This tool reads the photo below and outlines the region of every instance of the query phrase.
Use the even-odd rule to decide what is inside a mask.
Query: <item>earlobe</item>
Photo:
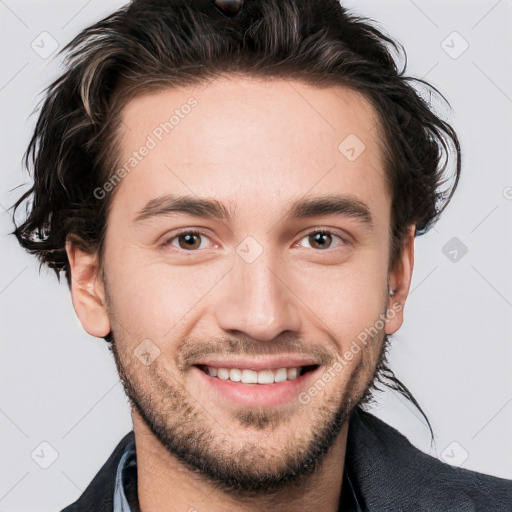
[[[414,250],[415,226],[411,225],[403,242],[401,254],[399,260],[395,266],[390,272],[388,278],[388,309],[385,330],[386,334],[393,334],[400,328],[403,323],[403,309],[408,296],[411,282],[414,263]]]
[[[66,250],[70,268],[72,301],[76,313],[83,327],[90,335],[102,338],[110,332],[110,323],[106,301],[104,284],[100,278],[99,263],[96,253],[86,251],[77,241],[68,237],[66,244]]]

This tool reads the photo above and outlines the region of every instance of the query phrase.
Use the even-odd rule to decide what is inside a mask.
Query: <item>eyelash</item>
[[[196,235],[203,236],[209,238],[208,234],[202,231],[194,229],[187,229],[182,231],[175,234],[167,239],[162,245],[164,247],[171,246],[173,241],[179,239],[180,236],[187,235]],[[325,235],[330,235],[334,238],[337,238],[341,241],[342,245],[346,245],[350,243],[348,240],[330,230],[323,228],[318,228],[310,231],[305,234],[301,237],[300,241],[312,235],[317,233]],[[185,249],[176,248],[177,252],[190,253],[196,252],[200,249],[191,250],[189,251]],[[324,250],[319,249],[318,252],[326,252],[333,249],[330,247]],[[300,242],[298,242],[293,245],[296,245]]]
[[[179,239],[179,237],[187,234],[190,235],[200,235],[205,237],[209,237],[208,236],[205,232],[193,229],[187,229],[180,232],[179,232],[166,240],[163,244],[163,246],[167,246],[172,245],[172,241],[175,240]],[[197,249],[188,251],[184,249],[178,248],[177,249],[178,252],[183,252],[187,253],[188,252],[192,253],[193,252],[197,252]]]

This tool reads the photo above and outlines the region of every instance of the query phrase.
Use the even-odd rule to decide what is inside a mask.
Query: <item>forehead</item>
[[[228,76],[216,79],[207,85],[168,89],[135,97],[125,107],[122,113],[120,164],[126,171],[117,194],[136,196],[136,202],[141,203],[164,193],[183,193],[217,197],[232,203],[238,200],[261,207],[261,202],[273,197],[285,200],[288,195],[295,198],[304,194],[346,192],[371,202],[387,201],[378,117],[373,107],[362,94],[342,86],[320,88],[297,81]]]

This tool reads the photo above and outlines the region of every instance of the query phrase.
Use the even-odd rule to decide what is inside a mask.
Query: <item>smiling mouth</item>
[[[313,365],[271,369],[255,370],[244,368],[231,368],[215,367],[201,364],[195,366],[206,374],[213,378],[250,385],[251,384],[267,385],[296,379],[301,376],[309,372],[316,370],[320,365]]]

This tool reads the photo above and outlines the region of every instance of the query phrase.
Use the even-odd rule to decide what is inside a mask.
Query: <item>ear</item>
[[[415,225],[409,227],[403,243],[401,254],[393,269],[389,272],[388,279],[389,287],[392,293],[388,298],[388,313],[386,317],[386,325],[385,330],[386,334],[393,334],[400,328],[403,323],[403,311],[406,300],[408,296],[411,282],[414,263],[414,251]]]
[[[68,236],[66,243],[66,250],[70,268],[72,301],[76,313],[84,329],[91,335],[97,337],[105,337],[110,331],[110,323],[106,301],[105,288],[100,276],[100,268],[96,253],[86,251],[78,241]]]

